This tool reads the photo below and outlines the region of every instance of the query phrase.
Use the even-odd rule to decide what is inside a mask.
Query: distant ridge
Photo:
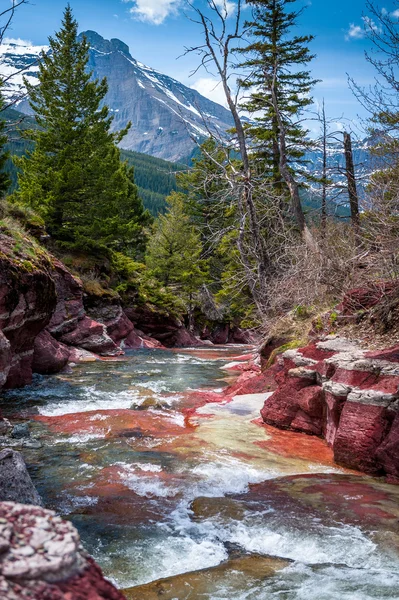
[[[172,161],[187,159],[195,151],[196,142],[208,137],[207,127],[223,139],[227,131],[233,124],[230,112],[226,109],[172,78],[157,71],[139,62],[132,57],[128,47],[123,41],[116,39],[107,40],[94,31],[87,31],[80,35],[85,35],[90,45],[89,69],[93,70],[95,78],[107,78],[109,90],[105,100],[114,115],[114,129],[122,129],[130,120],[133,126],[120,145],[124,148]],[[24,74],[33,84],[37,78],[37,61],[41,52],[47,50],[47,46],[37,46],[25,45],[21,42],[0,45],[1,59],[0,74],[6,76],[17,70],[28,67]],[[24,91],[23,75],[19,74],[7,84],[5,91],[9,99]],[[18,110],[29,114],[29,106],[25,99],[17,105]]]

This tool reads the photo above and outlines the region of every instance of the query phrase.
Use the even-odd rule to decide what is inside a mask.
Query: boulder
[[[141,331],[134,328],[127,337],[124,341],[123,346],[126,349],[155,348],[164,348],[164,346],[157,340],[145,334]]]
[[[71,353],[70,349],[65,345],[55,339],[49,332],[45,330],[38,335],[35,340],[32,368],[35,373],[44,374],[52,374],[61,371],[67,364]]]
[[[181,321],[175,317],[156,310],[148,306],[138,306],[134,307],[125,308],[126,317],[134,324],[136,330],[140,330],[145,334],[158,341],[165,347],[171,348],[176,347],[190,347],[203,345],[203,342],[197,338],[186,329]]]
[[[114,320],[105,322],[108,334],[115,343],[119,344],[128,337],[130,333],[134,330],[134,326],[120,307],[120,311]]]
[[[0,502],[9,501],[17,501],[25,504],[42,505],[41,499],[33,484],[28,472],[22,456],[20,453],[8,448],[0,451]]]
[[[0,505],[0,592],[2,600],[123,600],[124,596],[108,581],[104,577],[101,570],[82,548],[78,532],[70,522],[63,520],[53,512],[36,506],[30,506],[3,501]]]
[[[60,339],[64,345],[72,346],[76,346],[93,353],[105,356],[120,354],[121,351],[107,333],[105,325],[95,321],[86,316],[78,322],[75,328],[69,333],[63,335]]]

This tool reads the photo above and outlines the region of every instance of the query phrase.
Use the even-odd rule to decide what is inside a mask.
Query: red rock
[[[53,512],[34,506],[30,506],[3,501],[0,505],[0,513],[6,538],[2,538],[2,544],[0,560],[0,588],[2,600],[124,600],[124,596],[108,581],[104,577],[101,570],[81,547],[78,533],[71,523],[64,521]],[[21,542],[25,548],[31,548],[31,553],[27,553],[21,560],[20,550]]]
[[[261,413],[264,422],[275,427],[324,436],[327,442],[333,449],[336,462],[343,466],[373,474],[385,474],[392,480],[398,480],[399,468],[399,419],[398,415],[399,361],[395,360],[398,351],[396,347],[384,351],[366,352],[350,341],[336,336],[296,351],[288,351],[278,358],[279,371],[275,371],[277,390],[265,403]],[[325,359],[320,361],[321,353],[325,353]]]
[[[388,434],[380,446],[376,449],[376,456],[383,470],[391,476],[392,480],[396,480],[399,484],[399,412],[395,418]]]
[[[51,275],[52,266],[50,260],[44,255],[37,256],[25,255],[23,250],[15,252],[15,240],[11,234],[5,233],[2,229],[0,236],[0,327],[2,333],[0,340],[0,385],[9,388],[20,387],[31,382],[33,350],[35,338],[46,326],[50,320],[56,304],[55,287]],[[23,243],[29,246],[29,237]]]
[[[119,315],[113,320],[109,322],[105,322],[106,328],[108,334],[115,343],[118,344],[123,340],[127,338],[132,331],[134,330],[134,326],[125,314],[121,308]]]
[[[384,350],[379,350],[365,353],[366,358],[372,358],[380,360],[384,360],[386,361],[399,363],[399,346],[395,346]]]
[[[204,345],[202,341],[197,338],[186,329],[181,321],[175,317],[156,310],[148,306],[125,307],[125,312],[130,321],[133,323],[136,329],[144,332],[145,334],[158,341],[165,347],[171,348],[178,347],[192,347]]]
[[[339,308],[344,315],[352,314],[356,312],[369,309],[377,305],[383,297],[390,294],[398,287],[398,281],[390,281],[388,282],[380,282],[372,283],[364,287],[351,290],[345,295],[342,303]]]
[[[219,345],[227,344],[229,340],[230,332],[230,326],[227,324],[223,324],[214,326],[208,338],[212,343]]]
[[[325,392],[325,399],[326,411],[323,432],[325,438],[329,446],[333,447],[340,421],[342,410],[346,400],[346,396],[340,396],[329,392]]]
[[[76,327],[78,322],[85,316],[85,310],[83,304],[83,287],[82,283],[78,278],[73,276],[69,270],[57,259],[53,259],[54,270],[52,274],[55,284],[57,299],[56,307],[49,324],[48,329],[53,336],[58,338],[67,333],[71,332]]]
[[[280,387],[271,397],[267,399],[261,413],[263,419],[265,423],[284,429],[294,428],[294,430],[316,435],[322,435],[323,395],[322,389],[319,386],[309,385],[309,380],[298,378],[291,378],[288,383]]]
[[[51,335],[48,331],[43,331],[35,338],[33,359],[32,366],[33,372],[43,374],[50,374],[59,372],[65,367],[68,362],[71,352],[69,348],[56,340]]]
[[[390,424],[389,411],[384,407],[347,401],[343,407],[338,430],[334,442],[334,459],[338,464],[372,474],[376,474],[383,471],[375,453],[389,432]]]
[[[165,348],[159,341],[154,339],[140,331],[139,330],[133,329],[124,341],[124,348],[128,349],[153,348]]]
[[[11,347],[10,343],[3,333],[0,330],[0,389],[3,387],[7,380],[11,365],[12,355]]]
[[[111,338],[108,335],[106,331],[106,326],[93,320],[88,317],[84,317],[84,319],[80,320],[74,330],[62,336],[60,339],[64,344],[71,346],[76,346],[97,354],[104,355],[113,355],[118,352],[118,348]]]

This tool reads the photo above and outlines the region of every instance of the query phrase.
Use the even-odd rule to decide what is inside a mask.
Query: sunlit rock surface
[[[112,584],[105,580],[98,566],[88,556],[81,547],[78,533],[71,523],[64,521],[52,511],[45,510],[36,506],[30,506],[3,501],[0,505],[0,591],[2,600],[123,600],[123,596]]]
[[[371,474],[386,474],[393,480],[399,480],[399,437],[398,433],[399,385],[399,354],[396,349],[377,352],[367,352],[354,343],[336,336],[332,336],[324,341],[300,349],[286,351],[279,360],[281,370],[277,378],[279,386],[275,393],[266,401],[261,413],[265,423],[278,427],[325,437],[329,445],[333,448],[335,461],[339,464]]]

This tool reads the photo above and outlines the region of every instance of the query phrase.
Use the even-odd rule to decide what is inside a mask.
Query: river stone
[[[29,438],[31,434],[30,435],[29,424],[27,423],[19,423],[13,427],[11,434],[11,437],[15,439]]]
[[[230,589],[234,589],[234,593],[238,594],[246,589],[249,580],[262,581],[288,566],[292,561],[280,558],[255,554],[249,554],[236,558],[230,559],[215,567],[187,573],[159,580],[144,585],[122,590],[128,600],[174,600],[186,598],[200,598],[204,600],[211,600],[216,597],[219,591],[227,586]]]
[[[0,451],[0,501],[16,501],[25,504],[29,504],[42,506],[43,504],[41,499],[33,484],[28,472],[23,458],[21,454],[9,448]]]

